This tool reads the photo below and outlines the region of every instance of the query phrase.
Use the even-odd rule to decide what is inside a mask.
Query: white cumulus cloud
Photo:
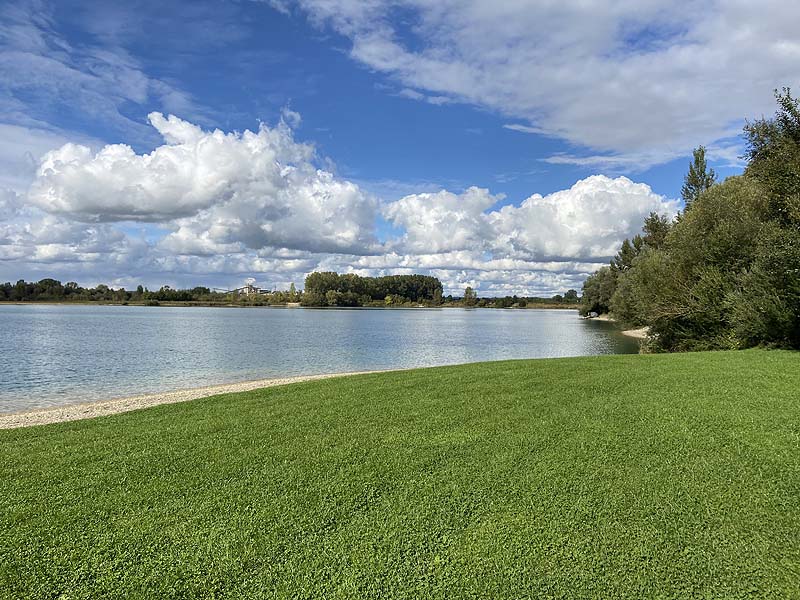
[[[503,197],[490,195],[489,190],[473,187],[462,194],[455,194],[445,190],[435,193],[425,193],[409,195],[386,206],[384,210],[385,217],[396,226],[403,229],[405,233],[401,241],[406,250],[413,253],[437,253],[458,250],[480,250],[492,234],[484,212]]]
[[[510,204],[497,210],[488,210],[503,197],[492,196],[486,189],[472,188],[459,195],[447,191],[410,195],[387,205],[383,213],[393,224],[404,229],[406,233],[397,241],[407,253],[430,254],[467,250],[482,255],[488,253],[494,258],[516,258],[541,261],[549,258],[589,260],[613,255],[624,238],[633,236],[640,230],[645,217],[652,212],[674,215],[678,204],[654,193],[648,185],[634,182],[625,177],[612,178],[598,175],[579,181],[570,188],[545,196],[534,194],[519,205]]]
[[[107,145],[95,154],[87,147],[69,143],[44,155],[29,194],[30,201],[44,211],[90,222],[134,221],[159,222],[175,220],[177,230],[164,241],[166,247],[176,252],[205,254],[241,246],[255,249],[268,246],[327,251],[365,252],[372,246],[376,202],[352,183],[340,180],[313,165],[314,147],[294,141],[291,129],[282,122],[275,129],[263,125],[256,131],[225,133],[219,130],[208,131],[176,117],[151,112],[148,119],[166,142],[147,154],[137,154],[129,145]]]
[[[600,174],[579,181],[569,189],[544,196],[535,193],[519,206],[507,206],[488,216],[494,230],[495,251],[512,256],[535,258],[553,257],[582,259],[612,256],[616,252],[622,239],[633,236],[640,231],[644,220],[652,212],[674,216],[679,204],[654,193],[647,184],[633,182],[626,177],[610,178]]]

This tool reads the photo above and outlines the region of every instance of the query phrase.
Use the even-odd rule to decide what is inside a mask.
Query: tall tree
[[[778,107],[774,118],[762,119],[747,123],[744,129],[744,134],[747,144],[745,156],[749,161],[745,173],[749,176],[755,178],[767,191],[770,201],[770,215],[784,225],[800,229],[800,100],[792,96],[788,87],[781,91],[775,90]]]
[[[638,240],[635,244],[632,244],[629,239],[625,239],[620,249],[611,262],[611,267],[621,272],[628,270],[633,265],[633,261],[638,254],[641,246],[641,240],[640,236],[637,236]]]
[[[716,181],[716,174],[714,170],[709,168],[707,164],[705,147],[701,145],[693,151],[693,161],[689,166],[689,170],[687,174],[684,178],[684,183],[681,192],[681,196],[685,203],[685,210],[688,211],[691,207],[692,203],[705,191],[711,187]]]
[[[471,286],[467,286],[464,293],[464,306],[474,306],[477,302],[477,294]]]

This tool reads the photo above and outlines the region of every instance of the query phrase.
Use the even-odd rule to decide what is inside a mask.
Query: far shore
[[[0,429],[10,429],[93,418],[127,412],[158,405],[183,402],[222,394],[251,391],[259,389],[309,381],[356,375],[403,370],[403,369],[380,370],[319,374],[256,380],[172,391],[106,400],[102,400],[35,409],[12,413],[0,414]]]
[[[353,307],[337,306],[302,306],[298,303],[280,304],[247,304],[227,302],[179,301],[159,301],[158,305],[149,305],[143,302],[82,301],[70,301],[35,300],[31,301],[0,301],[0,306],[7,305],[15,306],[36,305],[68,306],[72,305],[85,306],[93,305],[102,306],[124,306],[153,308],[166,307],[203,307],[226,308],[293,308],[339,310],[398,310],[421,309],[477,309],[475,308],[498,310],[534,310],[538,309],[551,310],[578,310],[578,306],[574,305],[554,304],[535,304],[524,307],[518,307],[496,308],[491,306],[479,307],[469,307],[454,305],[426,306],[403,305],[387,306],[357,306]]]

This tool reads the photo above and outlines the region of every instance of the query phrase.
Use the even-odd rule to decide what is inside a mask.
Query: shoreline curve
[[[255,380],[171,391],[105,400],[67,404],[59,406],[40,408],[10,413],[0,413],[0,430],[26,427],[87,419],[117,414],[164,404],[178,403],[222,394],[242,392],[303,382],[365,374],[405,370],[403,369],[379,370],[318,374]]]

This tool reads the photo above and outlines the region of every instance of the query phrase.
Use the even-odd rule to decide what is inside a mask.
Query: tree
[[[612,297],[616,288],[616,283],[618,275],[618,271],[609,266],[606,266],[589,276],[584,283],[580,312],[585,315],[593,312],[599,314],[608,313]]]
[[[800,347],[800,230],[772,227],[764,236],[764,242],[760,245],[752,268],[741,275],[738,288],[729,299],[733,307],[732,323],[737,337],[743,346],[767,345],[796,348]]]
[[[630,240],[625,239],[619,251],[611,262],[612,268],[619,272],[623,272],[627,270],[632,266],[634,258],[638,255],[638,249],[634,246],[638,245],[641,248],[641,237],[637,236],[635,244],[631,244]]]
[[[337,306],[341,301],[342,297],[342,293],[334,290],[328,290],[325,295],[327,305],[332,306]]]
[[[689,166],[689,170],[687,174],[684,178],[684,183],[681,191],[681,195],[685,205],[685,211],[688,211],[700,195],[711,187],[716,181],[716,174],[713,169],[709,169],[707,165],[705,147],[701,145],[693,151],[693,161]]]
[[[784,88],[782,92],[775,90],[775,96],[779,106],[774,118],[757,120],[746,124],[744,130],[747,148],[744,158],[749,159],[745,174],[757,180],[769,195],[771,217],[785,226],[800,227],[800,104],[798,99],[792,97],[789,88]]]
[[[666,215],[660,215],[655,212],[651,212],[645,220],[643,227],[643,235],[642,240],[645,246],[656,250],[662,248],[666,242],[667,236],[672,226],[672,224]]]
[[[477,302],[477,293],[469,286],[467,286],[464,293],[464,306],[474,306]]]
[[[754,335],[747,342],[737,335],[734,316],[737,295],[746,276],[752,269],[763,241],[772,227],[767,221],[767,201],[763,191],[756,181],[742,176],[730,178],[704,193],[689,212],[671,229],[666,250],[649,250],[635,261],[633,269],[625,275],[612,301],[613,308],[628,322],[650,326],[652,349],[668,351],[727,349],[753,345]],[[761,285],[761,279],[752,283]]]

